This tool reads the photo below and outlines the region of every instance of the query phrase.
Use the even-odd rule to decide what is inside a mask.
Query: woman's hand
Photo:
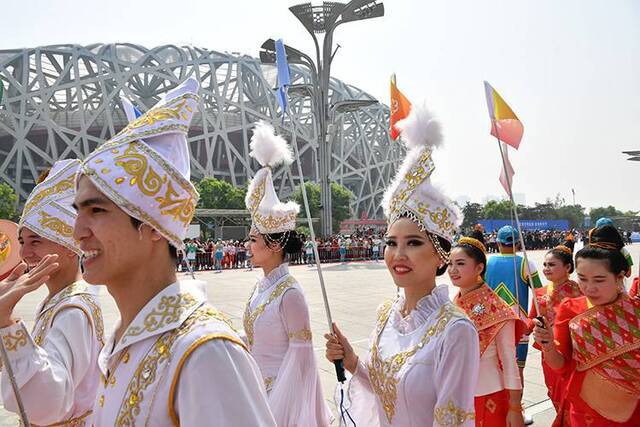
[[[21,299],[24,295],[37,289],[50,278],[48,276],[60,266],[57,262],[58,255],[47,255],[39,262],[40,263],[26,274],[27,265],[23,262],[16,267],[7,278],[0,282],[0,327],[7,327],[14,323],[12,316],[15,306]]]
[[[537,319],[533,319],[535,326],[533,330],[533,334],[535,342],[539,344],[544,350],[548,350],[552,348],[555,348],[553,330],[549,327],[545,327],[541,321]]]
[[[326,358],[331,362],[342,359],[345,367],[352,375],[356,369],[358,361],[358,357],[355,353],[347,338],[343,335],[335,323],[333,323],[334,334],[325,334],[326,344]]]

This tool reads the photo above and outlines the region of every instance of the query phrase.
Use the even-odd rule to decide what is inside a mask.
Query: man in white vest
[[[186,138],[189,124],[197,108],[197,82],[189,78],[184,84],[171,91],[145,114],[132,120],[126,128],[87,157],[78,175],[75,203],[78,214],[74,234],[83,252],[84,279],[91,283],[104,283],[117,304],[121,318],[99,357],[98,363],[102,376],[95,403],[93,422],[94,426],[135,425],[164,426],[173,425],[192,426],[211,425],[256,426],[274,426],[258,368],[234,329],[223,315],[206,302],[206,296],[192,282],[176,280],[176,249],[181,249],[199,197],[190,180],[189,152]]]

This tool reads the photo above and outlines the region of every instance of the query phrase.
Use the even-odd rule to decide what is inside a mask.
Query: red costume
[[[474,290],[463,296],[459,294],[454,300],[455,304],[462,308],[473,322],[478,332],[480,350],[481,370],[478,378],[479,382],[476,393],[487,393],[480,395],[476,395],[474,400],[475,412],[475,425],[479,427],[498,427],[506,425],[506,419],[509,408],[509,394],[508,389],[520,389],[521,385],[515,358],[515,348],[516,344],[527,329],[526,325],[488,285],[484,284],[478,289]],[[511,354],[511,361],[504,360],[499,356],[506,354]],[[508,324],[514,321],[515,327]],[[503,384],[495,388],[494,384]],[[514,336],[505,337],[506,333]]]
[[[633,280],[632,285],[629,291],[629,295],[632,297],[634,297],[638,296],[639,278],[637,277],[636,276]]]
[[[535,289],[535,295],[538,301],[541,313],[545,320],[546,326],[553,326],[561,302],[566,298],[575,298],[582,295],[577,283],[571,280],[569,280],[558,286],[551,283],[541,288]],[[561,374],[553,370],[546,362],[542,352],[542,365],[545,381],[548,391],[548,395],[557,411],[565,388],[565,380]],[[531,332],[534,326],[533,321],[538,315],[535,309],[535,305],[532,303],[529,315],[529,327]],[[539,350],[543,350],[535,341],[533,347]]]
[[[586,297],[565,300],[559,307],[554,330],[557,348],[565,358],[565,364],[561,370],[566,375],[567,385],[554,426],[588,427],[636,427],[640,426],[640,352],[640,299],[630,297],[624,293],[613,303],[601,306],[592,306]]]

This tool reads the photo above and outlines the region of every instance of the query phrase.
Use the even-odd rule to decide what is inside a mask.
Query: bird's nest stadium
[[[305,179],[318,182],[317,137],[311,97],[293,93],[290,97],[291,119],[282,123],[274,90],[276,69],[250,56],[224,53],[193,47],[161,46],[150,49],[132,44],[96,44],[84,46],[70,44],[0,51],[0,75],[5,91],[0,111],[0,178],[15,189],[22,204],[41,172],[57,160],[67,158],[83,158],[127,124],[119,97],[128,97],[142,112],[154,105],[162,94],[192,75],[201,82],[199,112],[194,117],[189,134],[193,180],[211,176],[224,179],[239,187],[245,185],[259,167],[248,155],[253,122],[268,120],[283,134],[290,136],[295,132]],[[385,186],[393,177],[405,150],[400,144],[392,143],[388,134],[389,108],[378,103],[363,109],[335,114],[329,133],[331,144],[330,179],[344,185],[353,192],[352,214],[356,216],[381,217],[379,203]],[[356,87],[336,79],[331,79],[329,95],[331,105],[342,100],[371,100],[371,96]],[[281,197],[289,195],[299,183],[296,164],[275,170],[274,180]],[[301,87],[311,84],[311,74],[306,68],[291,66],[291,82]]]

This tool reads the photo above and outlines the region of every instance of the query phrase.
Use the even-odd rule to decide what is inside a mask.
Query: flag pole
[[[15,375],[8,356],[6,349],[2,340],[0,340],[0,356],[4,365],[3,369],[5,370],[12,388],[17,405],[19,414],[23,426],[30,426],[25,408],[24,409],[24,404],[20,394]]]
[[[513,195],[511,178],[509,175],[506,164],[505,154],[499,138],[498,130],[495,119],[492,118],[492,123],[495,130],[495,135],[500,153],[504,172],[505,170],[505,177],[509,191],[508,191],[518,231],[520,244],[522,249],[528,281],[528,285],[534,293],[532,300],[536,311],[538,315],[537,319],[541,321],[544,326],[544,322],[533,286],[533,282],[522,232],[522,229]],[[514,242],[514,254],[515,252],[515,240]]]
[[[286,113],[289,117],[291,125],[292,144],[296,160],[302,196],[312,245],[319,280],[325,309],[325,312],[330,333],[333,334],[333,322],[320,260],[318,248],[311,215],[301,163],[301,159],[298,148],[295,126],[295,121],[290,111],[290,107],[287,104]],[[337,379],[341,384],[346,380],[345,369],[343,359],[334,360]]]

